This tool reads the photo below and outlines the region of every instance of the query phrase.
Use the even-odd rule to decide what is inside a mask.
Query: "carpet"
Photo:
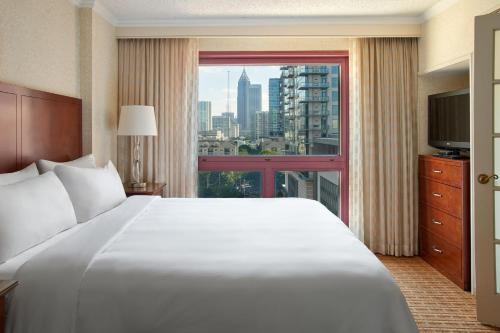
[[[474,296],[458,287],[419,257],[402,257],[378,256],[389,270],[399,285],[406,299],[412,313],[421,332],[500,332],[500,330],[480,324],[476,318],[476,305]]]

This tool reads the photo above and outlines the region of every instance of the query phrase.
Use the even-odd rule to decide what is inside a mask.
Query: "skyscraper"
[[[283,136],[283,120],[282,114],[280,111],[280,78],[269,78],[269,89],[268,93],[269,97],[269,134],[276,137]]]
[[[251,84],[249,90],[249,109],[251,125],[251,129],[253,132],[253,136],[255,136],[256,117],[256,113],[262,111],[262,86],[259,84]]]
[[[257,112],[256,113],[256,139],[264,138],[269,136],[269,112],[261,111]]]
[[[251,84],[251,83],[244,69],[239,79],[238,84],[237,107],[237,119],[240,126],[240,132],[244,137],[255,138],[256,132],[255,122],[256,112],[260,112],[262,109],[262,86],[259,84]]]
[[[214,116],[212,117],[213,127],[214,129],[222,131],[223,134],[226,139],[230,137],[231,119],[228,117],[224,115],[219,115],[221,116]]]
[[[235,138],[239,136],[239,124],[235,121],[234,117],[234,113],[230,112],[225,112],[218,116],[212,116],[213,129],[220,130],[224,135],[225,139],[231,138]]]
[[[212,121],[211,102],[209,101],[199,101],[198,104],[198,131],[208,131],[212,129]]]
[[[250,81],[244,69],[240,77],[238,82],[237,95],[237,120],[240,127],[240,133],[244,136],[249,136],[251,129],[251,122],[249,112],[249,95]]]
[[[239,137],[239,125],[236,120],[233,112],[225,112],[221,115],[230,119],[230,125],[228,138],[235,138]]]

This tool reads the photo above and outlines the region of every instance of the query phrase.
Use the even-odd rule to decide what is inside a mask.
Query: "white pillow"
[[[42,159],[36,162],[40,174],[42,174],[49,171],[53,171],[57,165],[64,165],[77,167],[84,168],[96,168],[95,158],[91,153],[74,160],[66,162],[55,162]]]
[[[48,239],[62,231],[76,225],[76,216],[68,194],[60,181],[52,171],[43,175],[25,180],[11,185],[0,186],[0,264],[22,252]]]
[[[70,197],[74,207],[78,223],[86,222],[94,217],[111,209],[122,203],[126,198],[125,192],[119,174],[110,160],[105,168],[81,168],[62,165],[56,166],[55,172],[65,187]]]
[[[0,186],[12,184],[31,178],[38,176],[39,174],[38,170],[35,164],[36,163],[33,163],[21,170],[16,172],[0,174]]]

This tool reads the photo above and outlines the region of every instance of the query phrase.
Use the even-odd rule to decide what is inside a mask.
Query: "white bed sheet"
[[[47,249],[27,262],[15,275],[21,282],[8,312],[9,333],[53,332],[97,333],[102,332],[240,333],[418,332],[401,291],[384,266],[342,223],[323,206],[315,201],[298,199],[160,199],[135,197],[90,223],[84,228]]]
[[[78,231],[85,225],[83,224],[79,224],[58,234],[44,242],[33,247],[8,260],[0,265],[0,280],[8,280],[13,279],[16,273],[20,267],[32,258],[65,238]]]

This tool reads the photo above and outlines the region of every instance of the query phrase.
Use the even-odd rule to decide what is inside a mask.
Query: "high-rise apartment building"
[[[237,121],[233,112],[225,112],[221,115],[230,119],[229,138],[235,138],[239,137],[239,125]]]
[[[280,92],[281,78],[270,78],[268,87],[269,109],[269,135],[273,137],[283,137],[283,125],[284,121],[283,116],[282,109],[280,106]]]
[[[234,117],[234,113],[226,112],[221,115],[212,117],[212,125],[213,129],[222,131],[223,134],[226,139],[231,138],[235,138],[239,136],[239,125],[236,121]]]
[[[220,130],[223,134],[225,139],[229,137],[229,135],[231,125],[231,121],[228,117],[220,115],[221,116],[213,116],[212,119],[212,125],[214,130]]]
[[[262,86],[259,84],[251,84],[249,88],[249,109],[251,114],[255,115],[256,112],[258,112],[262,111]]]
[[[269,137],[269,117],[270,113],[265,111],[258,111],[260,112],[256,112],[256,138],[257,140],[263,138]]]
[[[340,186],[339,171],[316,171],[312,172],[302,171],[291,171],[283,172],[285,184],[286,197],[297,197],[310,199],[319,201],[333,213],[338,216],[339,215],[340,193]]]
[[[199,101],[198,104],[198,131],[210,131],[212,128],[212,117],[211,102],[209,101]]]
[[[281,66],[283,90],[282,98],[284,117],[284,132],[285,140],[289,143],[288,153],[295,154],[339,154],[339,65],[303,65],[299,66]]]

